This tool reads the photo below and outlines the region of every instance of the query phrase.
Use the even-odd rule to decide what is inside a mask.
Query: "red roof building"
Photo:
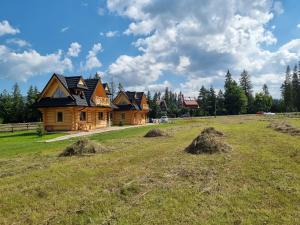
[[[199,105],[196,99],[194,98],[189,97],[187,98],[183,98],[182,102],[184,107],[186,108],[193,109],[198,109],[199,107]]]

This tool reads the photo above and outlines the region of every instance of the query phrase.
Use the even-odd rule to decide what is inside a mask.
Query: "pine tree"
[[[209,101],[208,97],[209,95],[209,91],[203,86],[202,86],[199,91],[198,100],[198,104],[199,104],[202,111],[202,115],[209,115]]]
[[[224,115],[226,111],[225,108],[225,102],[224,95],[222,91],[223,90],[219,90],[216,100],[217,112],[218,115]]]
[[[119,82],[118,87],[119,92],[120,91],[124,91],[124,87],[123,87],[122,83]]]
[[[12,101],[12,97],[6,89],[4,89],[4,90],[0,95],[0,116],[1,122],[2,122],[6,123],[11,122],[11,117],[13,109]]]
[[[237,85],[237,83],[233,80],[231,75],[229,71],[228,71],[226,75],[226,77],[224,87],[225,91],[224,95],[225,101],[225,106],[227,114],[235,114],[246,113],[247,111],[247,101],[248,103],[247,97],[243,89]]]
[[[245,70],[241,73],[240,80],[240,86],[244,91],[248,101],[247,110],[248,113],[253,113],[253,99],[252,90],[253,86],[251,82],[249,73]]]
[[[24,117],[24,102],[23,97],[21,94],[21,92],[18,84],[16,82],[14,86],[13,85],[12,100],[12,106],[13,110],[11,116],[11,122],[23,122],[25,118]]]
[[[262,90],[262,92],[256,93],[254,103],[256,111],[258,111],[269,112],[272,106],[273,100],[272,101],[272,97],[269,93],[268,88],[266,84],[264,84]]]
[[[292,77],[292,100],[293,110],[295,111],[299,111],[300,109],[299,101],[300,97],[300,82],[298,76],[297,66],[295,66],[294,69]]]
[[[288,112],[292,110],[292,92],[291,75],[290,66],[287,66],[285,80],[281,87],[281,91],[284,104],[286,112]]]
[[[265,96],[266,95],[270,95],[268,88],[266,84],[264,84],[262,89]]]
[[[209,115],[215,115],[216,111],[216,96],[215,91],[213,87],[210,87],[208,94],[208,109]]]
[[[26,121],[35,122],[40,120],[40,114],[34,105],[38,98],[38,94],[37,87],[30,86],[27,93],[26,104]]]

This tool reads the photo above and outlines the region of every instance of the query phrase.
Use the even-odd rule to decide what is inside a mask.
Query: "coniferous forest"
[[[184,115],[195,116],[229,115],[248,114],[256,113],[261,111],[266,112],[296,112],[300,111],[300,63],[291,70],[290,66],[287,66],[284,81],[281,86],[281,99],[273,99],[269,92],[267,84],[263,85],[258,93],[253,94],[253,86],[251,80],[251,75],[245,70],[241,73],[238,81],[234,80],[229,70],[227,72],[225,76],[224,89],[217,91],[212,87],[207,87],[203,86],[199,89],[197,100],[200,107],[197,109],[188,109],[182,106],[182,101],[183,93],[172,92],[167,86],[163,93],[159,92],[150,93],[148,90],[147,96],[150,108],[149,118],[158,118],[165,114],[171,117],[179,117]],[[37,87],[30,86],[25,97],[23,96],[17,83],[13,86],[12,91],[3,90],[0,96],[0,123],[31,122],[40,121],[40,114],[34,106],[39,94]],[[165,101],[166,108],[161,109],[160,102]]]

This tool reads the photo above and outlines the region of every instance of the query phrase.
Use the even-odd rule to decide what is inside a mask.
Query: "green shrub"
[[[43,126],[41,125],[43,124],[38,124],[38,127],[36,129],[37,136],[42,137],[44,134],[45,136],[46,131],[45,131]]]
[[[123,126],[124,125],[123,121],[120,121],[119,124],[119,126]]]

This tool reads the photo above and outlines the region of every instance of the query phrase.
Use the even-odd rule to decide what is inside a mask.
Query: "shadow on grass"
[[[8,138],[21,137],[34,136],[38,137],[37,136],[36,132],[32,132],[20,133],[16,133],[12,132],[12,133],[4,135],[0,135],[0,138]]]

